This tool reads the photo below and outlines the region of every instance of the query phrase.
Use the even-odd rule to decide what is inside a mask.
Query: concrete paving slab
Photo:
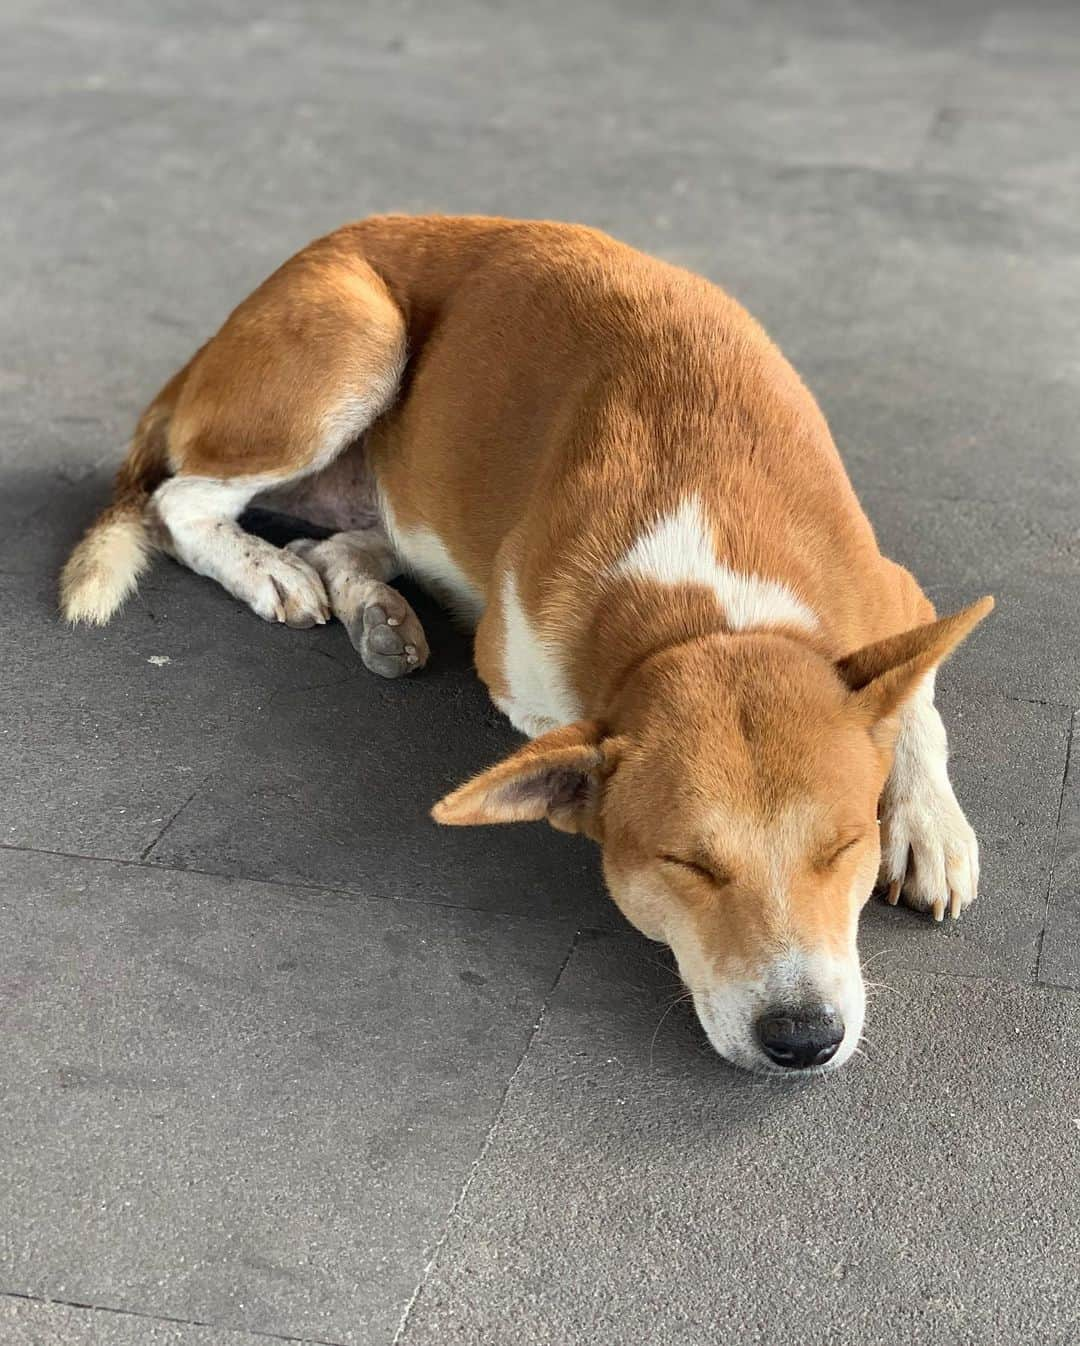
[[[992,690],[1008,696],[1074,706],[1080,702],[1080,669],[1076,657],[1076,632],[1080,627],[1080,514],[1076,507],[957,499],[912,499],[875,489],[863,490],[863,502],[885,554],[911,569],[941,613],[954,610],[989,592],[998,600],[994,613],[949,663],[954,676],[972,689]]]
[[[293,6],[257,16],[243,9],[224,15],[207,5],[201,23],[148,23],[145,14],[118,6],[105,16],[75,16],[48,8],[9,31],[7,76],[13,92],[36,96],[137,91],[151,96],[306,102],[313,92],[339,88],[355,105],[402,102],[406,83],[415,109],[427,119],[544,127],[556,136],[570,128],[631,139],[707,142],[721,152],[745,149],[787,159],[906,166],[918,151],[932,122],[936,95],[959,53],[946,42],[912,48],[847,6],[844,24],[766,23],[742,0],[721,5],[680,4],[675,15],[644,4],[594,3],[575,15],[573,43],[551,41],[565,17],[558,3],[500,10],[461,0],[452,8],[419,12],[399,5],[335,6],[333,25],[319,25]],[[673,67],[682,73],[683,84],[657,76]],[[696,88],[693,100],[681,96],[686,85]]]
[[[0,1147],[6,1156],[0,1290],[289,1336],[345,1343],[388,1342],[481,1146],[570,943],[567,926],[156,872],[145,867],[0,851],[2,918],[8,937],[0,946],[5,1042]]]
[[[1040,981],[1080,990],[1080,743],[1078,739],[1080,716],[1080,711],[1073,720],[1068,771],[1061,794],[1048,909],[1038,968]]]
[[[1080,411],[1080,389],[1067,382],[1005,376],[986,370],[951,368],[928,352],[925,357],[885,361],[880,366],[863,361],[816,361],[803,372],[816,391],[857,491],[862,495],[887,491],[901,507],[917,513],[925,499],[942,498],[1008,505],[1023,502],[1054,508],[1072,500],[1080,508],[1080,458],[1072,428]]]
[[[864,295],[861,314],[838,338],[832,351],[851,360],[865,359],[870,335],[873,331],[875,359],[886,370],[890,362],[911,359],[940,363],[944,372],[972,370],[1014,379],[1025,375],[1044,383],[1064,382],[1080,392],[1080,382],[1073,349],[1080,327],[1071,299],[1080,293],[1080,262],[1075,255],[1055,254],[1048,249],[1041,258],[994,247],[979,247],[973,240],[955,245],[905,237],[898,232],[895,248],[877,271]]]
[[[944,103],[919,167],[1013,178],[1031,190],[1064,177],[1075,181],[1078,158],[1076,142],[1080,126],[1080,95],[1075,78],[1076,57],[1080,47],[1080,15],[1073,6],[1058,5],[1003,11],[992,17],[977,48],[968,53],[945,95]]]
[[[737,1075],[703,1050],[689,1020],[665,1012],[674,988],[636,942],[603,936],[577,948],[511,1091],[494,1137],[407,1323],[403,1346],[461,1346],[499,1341],[510,1323],[517,1342],[634,1346],[847,1341],[965,1346],[1028,1341],[1067,1346],[1080,1330],[1074,1272],[1080,1249],[1073,1176],[1080,1140],[1076,1118],[1080,1071],[1074,1045],[1080,1024],[1080,998],[1065,992],[972,979],[910,975],[895,979],[869,1024],[866,1058],[833,1077],[794,1085]]]
[[[245,0],[224,10],[204,0],[162,15],[125,0],[93,15],[74,14],[53,1],[12,25],[5,76],[22,93],[135,90],[160,96],[224,97],[239,101],[301,99],[322,85],[338,86],[356,101],[383,93],[399,96],[402,73],[415,78],[418,100],[434,99],[481,76],[484,83],[459,100],[462,115],[513,114],[517,104],[595,100],[598,85],[613,89],[658,61],[688,61],[695,79],[750,80],[749,60],[756,56],[757,72],[777,62],[782,51],[770,26],[759,23],[748,0],[682,5],[675,24],[649,4],[599,0],[579,14],[572,44],[551,40],[564,17],[562,4],[542,2],[523,10],[492,9],[478,0],[466,0],[432,11],[422,4],[375,0],[360,10],[339,1],[317,16],[294,4],[259,6]],[[592,93],[582,88],[580,76],[587,71],[595,79]],[[643,99],[664,95],[663,88],[643,91]],[[28,71],[47,71],[35,86]],[[712,64],[706,65],[704,45],[711,46]]]
[[[932,0],[825,0],[810,8],[796,0],[776,0],[769,8],[784,30],[845,39],[855,36],[894,44],[915,60],[924,48],[939,52],[948,46],[963,51],[969,50],[985,31],[994,9],[994,0],[953,0],[946,6]]]
[[[6,706],[0,725],[0,842],[132,859],[151,846],[169,820],[228,755],[241,721],[252,719],[266,726],[276,691],[348,678],[357,672],[354,654],[340,625],[303,633],[265,624],[215,586],[164,562],[120,617],[105,629],[70,631],[56,611],[55,585],[59,559],[80,531],[46,512],[7,571],[0,560],[0,600],[10,634],[0,651]]]
[[[353,890],[398,899],[441,903],[543,917],[558,915],[582,924],[616,924],[621,921],[605,894],[594,846],[585,840],[557,833],[545,824],[470,829],[438,828],[428,811],[450,788],[519,746],[521,741],[491,702],[469,666],[467,649],[441,643],[439,626],[429,627],[434,660],[419,677],[387,684],[361,670],[357,678],[275,697],[271,706],[231,736],[229,754],[147,856],[151,863]]]

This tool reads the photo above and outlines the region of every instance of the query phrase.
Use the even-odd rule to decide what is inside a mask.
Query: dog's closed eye
[[[664,863],[693,873],[718,887],[724,886],[729,880],[726,875],[697,860],[682,857],[669,853],[662,853],[658,858]]]
[[[838,841],[823,849],[816,862],[815,867],[820,871],[830,870],[843,856],[854,848],[863,838],[863,834],[859,833]]]

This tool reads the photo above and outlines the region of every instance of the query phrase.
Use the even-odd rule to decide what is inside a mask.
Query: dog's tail
[[[167,450],[167,433],[176,393],[172,381],[146,411],[138,423],[126,458],[117,475],[112,502],[91,525],[68,558],[59,580],[59,598],[62,615],[71,624],[104,625],[134,592],[157,547],[147,519],[147,507],[153,491],[170,474]]]

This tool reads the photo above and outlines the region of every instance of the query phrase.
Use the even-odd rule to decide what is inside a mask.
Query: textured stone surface
[[[405,1346],[482,1346],[512,1323],[519,1342],[586,1341],[593,1346],[701,1346],[718,1341],[757,1343],[914,1342],[945,1346],[1025,1340],[1067,1346],[1080,1329],[1075,1283],[1080,1234],[1075,1217],[1075,1167],[1080,1151],[1076,1112],[1080,999],[1067,992],[946,976],[896,975],[873,1007],[864,1059],[822,1084],[794,1085],[737,1076],[703,1051],[685,1017],[664,1013],[675,988],[636,942],[604,936],[576,951],[506,1102],[502,1121],[403,1333]]]
[[[590,924],[618,919],[604,893],[593,844],[552,831],[547,825],[472,829],[438,828],[427,815],[432,804],[454,785],[512,750],[521,742],[490,703],[466,665],[450,667],[444,657],[419,678],[387,683],[361,670],[357,678],[279,696],[233,740],[228,757],[147,855],[152,863],[184,868],[204,868],[284,881],[314,882],[396,898],[483,907],[542,917],[559,914]]]
[[[115,0],[6,0],[0,17],[0,847],[0,1337],[19,1346],[247,1346],[258,1341],[649,1343],[903,1341],[985,1346],[1076,1341],[1077,1005],[1080,994],[1080,769],[1068,733],[1080,700],[1080,83],[1080,13],[1066,0],[713,0],[486,3]],[[818,395],[885,548],[918,575],[942,611],[993,591],[999,608],[940,677],[958,792],[982,837],[981,901],[955,926],[872,905],[861,937],[874,990],[864,1057],[826,1083],[781,1090],[731,1073],[707,1052],[678,992],[665,956],[633,936],[587,933],[620,925],[589,847],[539,827],[440,831],[426,817],[434,798],[517,741],[473,677],[468,641],[419,597],[435,656],[424,676],[391,686],[365,675],[340,627],[294,632],[267,626],[201,578],[159,562],[121,618],[103,632],[67,633],[54,620],[54,577],[70,544],[96,511],[140,406],[266,273],[310,238],[356,216],[391,209],[577,218],[720,281],[762,319]],[[585,929],[531,1049],[529,1040],[577,927]]]
[[[155,871],[133,865],[0,851],[4,1036],[0,1149],[5,1155],[1,1289],[231,1327],[352,1343],[389,1339],[490,1127],[570,943],[566,926]]]
[[[0,842],[135,860],[152,845],[169,821],[228,755],[244,724],[272,720],[275,697],[286,688],[315,685],[355,675],[356,660],[341,627],[300,633],[263,623],[205,580],[176,586],[179,570],[165,565],[113,625],[103,630],[68,631],[55,612],[55,571],[47,565],[29,573],[0,574],[0,602],[6,634],[2,657],[6,702],[0,722]]]

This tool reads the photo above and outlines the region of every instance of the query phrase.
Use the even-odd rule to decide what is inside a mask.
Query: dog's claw
[[[926,788],[914,799],[892,800],[883,814],[882,861],[879,877],[885,900],[894,905],[900,902],[942,924],[947,912],[953,921],[975,900],[978,882],[978,848],[975,836],[946,780]]]
[[[274,621],[295,628],[305,628],[325,623],[329,615],[329,604],[320,576],[301,558],[290,552],[273,549],[258,574],[265,572],[266,586],[258,597],[258,601],[249,600],[255,611],[266,620]]]
[[[268,577],[275,596],[274,609],[277,623],[285,623],[285,593],[283,588],[277,579],[272,575]]]

